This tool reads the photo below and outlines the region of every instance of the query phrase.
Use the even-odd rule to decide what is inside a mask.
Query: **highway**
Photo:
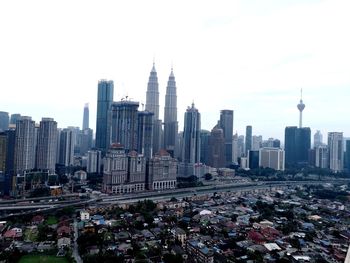
[[[256,191],[266,191],[273,188],[280,189],[288,187],[293,187],[299,185],[315,185],[328,183],[345,184],[349,183],[350,180],[344,179],[345,180],[321,181],[269,181],[261,182],[237,183],[214,185],[209,185],[200,187],[175,189],[155,192],[156,191],[149,191],[141,193],[135,193],[111,196],[103,195],[94,195],[90,194],[90,196],[73,194],[74,195],[61,196],[69,200],[60,200],[56,197],[52,197],[25,199],[17,199],[11,202],[10,200],[0,201],[0,212],[4,213],[0,215],[0,219],[12,216],[19,216],[32,213],[44,212],[48,212],[70,206],[79,207],[92,204],[92,205],[103,206],[118,204],[135,203],[142,200],[147,199],[155,201],[163,201],[170,200],[172,197],[179,198],[189,197],[195,195],[202,195],[213,194],[216,192],[240,192],[240,193]],[[17,213],[12,213],[12,212],[20,211]],[[23,204],[24,201],[29,203]],[[80,195],[80,199],[76,198]]]

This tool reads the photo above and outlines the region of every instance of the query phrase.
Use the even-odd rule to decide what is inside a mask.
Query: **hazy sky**
[[[177,84],[179,128],[183,130],[183,116],[186,108],[193,100],[202,115],[202,128],[211,129],[216,123],[221,109],[234,109],[234,130],[244,134],[246,125],[252,125],[254,134],[283,139],[285,126],[297,125],[299,115],[296,107],[302,87],[306,106],[304,113],[304,126],[310,126],[313,132],[319,128],[325,134],[329,131],[343,131],[345,136],[350,136],[350,29],[350,0],[311,1],[289,0],[169,1],[165,0],[115,1],[62,0],[58,1],[12,0],[0,2],[0,110],[32,116],[37,122],[43,117],[54,117],[60,128],[72,125],[81,127],[84,103],[90,102],[90,127],[95,130],[97,83],[102,78],[115,80],[115,101],[126,95],[137,101],[145,102],[147,82],[154,57],[159,80],[161,113],[163,117],[165,90],[172,63]]]

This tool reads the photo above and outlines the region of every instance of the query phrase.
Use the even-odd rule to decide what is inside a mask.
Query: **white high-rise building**
[[[75,138],[74,133],[72,129],[63,129],[60,134],[60,147],[59,156],[60,154],[59,160],[59,164],[66,166],[69,166],[74,164],[74,150]]]
[[[268,147],[264,147],[259,150],[259,167],[270,168],[277,170],[282,170],[282,172],[285,168],[285,151],[279,148]]]
[[[102,152],[98,150],[91,150],[87,152],[87,172],[90,173],[99,173],[101,172],[102,158]]]
[[[42,170],[49,170],[50,174],[55,172],[56,157],[57,149],[56,150],[57,144],[57,123],[54,119],[50,118],[42,118],[40,125],[38,134],[37,153],[37,169]]]
[[[30,118],[32,117],[22,116],[16,123],[15,146],[15,161],[14,159],[15,167],[15,172],[18,174],[22,174],[24,171],[34,169],[35,167],[35,122]]]
[[[172,68],[171,71],[168,82],[166,90],[165,102],[164,113],[164,146],[167,151],[173,156],[175,151],[176,141],[176,137],[178,132],[177,111],[177,105],[176,84],[175,79]]]
[[[343,133],[341,132],[329,132],[328,134],[328,138],[329,158],[329,165],[330,169],[334,172],[339,172],[343,171],[344,158],[343,141]]]
[[[254,151],[258,151],[262,146],[263,139],[261,135],[257,136],[255,134],[252,138],[252,150]]]
[[[325,145],[320,145],[315,148],[316,153],[315,154],[315,166],[320,168],[324,168],[324,169],[329,167],[328,161],[329,157],[329,151],[327,146]]]

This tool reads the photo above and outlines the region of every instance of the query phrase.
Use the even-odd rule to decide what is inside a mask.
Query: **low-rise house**
[[[8,240],[16,240],[21,239],[23,235],[22,230],[23,229],[19,228],[15,227],[16,228],[13,228],[9,230],[4,233],[3,237]]]
[[[213,263],[214,261],[214,253],[212,249],[210,249],[205,245],[197,240],[188,240],[186,243],[186,248],[187,252],[192,259],[196,260],[196,262],[205,263]]]
[[[176,239],[181,242],[182,246],[186,245],[185,244],[186,238],[187,237],[186,232],[182,229],[178,227],[175,228],[171,230],[172,233],[175,238]]]
[[[71,231],[70,227],[66,226],[62,226],[57,229],[57,233],[58,237],[69,236],[70,236],[71,232]]]
[[[40,215],[37,215],[33,217],[31,221],[32,225],[38,225],[43,223],[45,219],[44,218],[44,217]]]
[[[63,238],[59,238],[57,241],[57,247],[60,249],[67,247],[70,247],[71,243],[71,239],[66,237],[61,237]]]

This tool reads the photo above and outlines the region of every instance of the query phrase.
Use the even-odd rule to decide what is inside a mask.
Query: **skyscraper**
[[[230,165],[232,162],[232,148],[233,128],[233,110],[221,110],[220,115],[220,127],[223,131],[224,138],[225,142],[225,153],[226,165]]]
[[[0,130],[0,173],[5,173],[6,169],[6,165],[7,147],[7,134],[5,132],[1,132]]]
[[[263,139],[261,135],[257,136],[255,134],[252,138],[252,150],[255,151],[260,151],[258,150],[262,147]],[[273,146],[273,141],[272,139],[271,146],[272,148]]]
[[[59,148],[60,146],[59,153],[59,164],[66,166],[70,166],[74,164],[74,142],[75,138],[74,137],[74,133],[72,129],[63,129],[60,133],[60,141]]]
[[[343,133],[341,132],[329,132],[328,134],[328,138],[329,158],[329,163],[330,169],[334,172],[339,172],[343,171],[344,160],[343,141]]]
[[[166,150],[170,153],[173,158],[174,154],[176,142],[176,137],[178,132],[177,111],[177,105],[176,84],[175,79],[172,68],[171,71],[168,82],[166,90],[165,100],[164,117],[164,145]]]
[[[345,147],[344,162],[345,167],[349,172],[350,168],[350,140],[346,140],[345,143]]]
[[[215,168],[221,168],[225,167],[226,163],[226,158],[225,153],[226,147],[223,128],[222,129],[217,126],[215,126],[212,130],[209,139],[209,165]],[[232,147],[232,142],[231,144],[231,149]]]
[[[99,174],[101,172],[102,160],[102,152],[98,150],[91,150],[87,152],[87,172],[90,173],[95,173]]]
[[[311,146],[311,132],[310,128],[306,127],[302,128],[298,128],[295,126],[285,127],[285,161],[287,168],[296,165],[304,165],[308,163],[308,153]]]
[[[108,115],[110,107],[113,101],[114,85],[113,81],[101,80],[98,83],[97,107],[96,131],[96,148],[101,149],[99,150],[105,151],[108,149],[110,142],[110,136],[109,131],[110,129],[108,121]]]
[[[134,150],[137,150],[137,143],[138,121],[138,112],[139,102],[136,102],[124,100],[119,102],[114,102],[111,107],[111,139],[112,143],[117,143],[122,144],[127,153]]]
[[[184,122],[183,142],[182,155],[182,162],[187,163],[195,164],[200,162],[200,139],[201,123],[201,119],[199,111],[195,107],[193,102],[192,106],[187,108],[185,115]]]
[[[7,130],[9,126],[9,116],[8,112],[6,112],[0,111],[0,132],[3,131]]]
[[[57,144],[57,123],[54,119],[50,118],[42,118],[40,125],[38,136],[37,151],[37,169],[42,170],[49,170],[50,174],[55,172],[56,157],[57,149],[56,150]]]
[[[232,150],[232,162],[235,164],[239,163],[238,162],[238,157],[239,153],[238,148],[238,136],[237,132],[234,136],[233,134]]]
[[[83,120],[82,130],[88,129],[89,127],[89,104],[87,103],[84,105]]]
[[[153,119],[153,152],[157,152],[160,150],[162,142],[162,123],[160,119],[159,121],[159,89],[157,73],[155,68],[155,64],[153,62],[153,66],[152,69],[150,73],[149,79],[147,87],[146,98],[146,111],[151,112],[154,114]]]
[[[318,129],[314,135],[314,147],[317,148],[319,146],[323,145],[323,138],[322,134]]]
[[[252,126],[246,126],[246,130],[245,145],[245,153],[247,157],[248,151],[252,150]]]
[[[153,113],[146,111],[141,111],[143,112],[138,112],[138,116],[137,147],[137,151],[138,153],[143,155],[148,159],[152,157],[153,153]]]
[[[30,117],[24,116],[17,120],[16,126],[15,145],[15,172],[18,174],[22,174],[24,171],[34,169],[35,165],[35,123]]]

